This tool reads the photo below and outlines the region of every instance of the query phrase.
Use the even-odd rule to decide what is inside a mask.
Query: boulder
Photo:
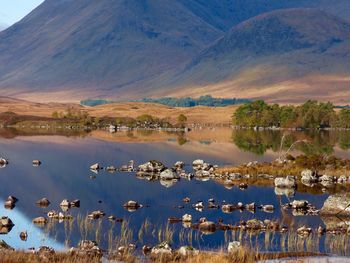
[[[124,203],[123,207],[129,211],[133,211],[141,207],[142,207],[138,202],[131,200],[129,201],[125,203]]]
[[[171,169],[167,169],[163,171],[160,174],[160,179],[163,180],[168,180],[179,179],[180,177],[179,175],[172,170]]]
[[[228,247],[228,253],[235,253],[239,251],[241,247],[241,243],[237,241],[232,241],[234,242],[229,242]]]
[[[323,205],[323,206],[320,211],[321,216],[322,215],[331,215],[346,216],[350,216],[350,194],[348,193],[337,193],[339,194],[330,195],[326,200]]]
[[[294,176],[288,176],[286,177],[279,177],[275,178],[274,182],[275,186],[275,187],[284,188],[292,188],[296,187],[296,181]]]

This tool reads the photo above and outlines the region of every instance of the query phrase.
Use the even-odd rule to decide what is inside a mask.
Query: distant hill
[[[286,9],[263,14],[248,20],[232,28],[227,34],[197,56],[175,77],[173,94],[182,95],[194,95],[203,90],[216,96],[238,96],[255,97],[281,101],[299,101],[311,97],[322,99],[333,99],[346,102],[350,97],[349,88],[350,80],[348,76],[350,72],[350,23],[342,19],[315,9]],[[183,86],[183,91],[178,88]]]
[[[343,91],[347,84],[346,75],[348,71],[347,42],[347,19],[350,14],[350,0],[327,1],[322,0],[127,0],[47,0],[19,22],[0,33],[0,88],[2,95],[41,101],[54,100],[79,100],[89,98],[100,98],[117,100],[134,99],[157,96],[169,96],[198,97],[205,94],[227,97],[264,97],[276,99],[292,95],[288,100],[299,100],[300,93],[294,92],[297,87],[309,96],[319,95],[323,98],[336,98],[330,92],[329,87],[338,92]],[[315,94],[312,83],[323,89]],[[319,10],[305,9],[316,6]]]

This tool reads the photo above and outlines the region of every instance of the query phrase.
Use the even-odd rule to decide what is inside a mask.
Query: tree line
[[[250,102],[240,106],[235,112],[233,116],[233,124],[237,126],[246,127],[266,127],[289,128],[303,128],[307,129],[312,128],[312,129],[329,128],[350,128],[350,109],[346,108],[343,108],[337,111],[332,103],[328,102],[327,103],[310,100],[301,105],[296,106],[292,105],[288,105],[268,104],[260,99],[256,101]]]

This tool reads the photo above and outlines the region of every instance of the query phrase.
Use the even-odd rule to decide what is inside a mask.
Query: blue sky
[[[0,0],[0,23],[10,25],[18,21],[44,1],[45,0]]]

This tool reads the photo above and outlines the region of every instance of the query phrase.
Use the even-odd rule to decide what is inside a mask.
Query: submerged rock
[[[137,210],[137,209],[142,207],[143,206],[138,203],[138,202],[131,200],[129,201],[125,203],[124,203],[123,207],[129,211],[133,211]]]
[[[325,215],[333,215],[346,216],[350,216],[350,194],[348,193],[340,193],[329,196],[324,203],[323,206],[320,211],[320,214]]]

